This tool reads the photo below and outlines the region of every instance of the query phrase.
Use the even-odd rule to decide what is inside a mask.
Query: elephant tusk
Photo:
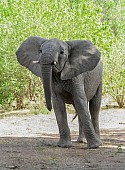
[[[39,61],[31,61],[35,64],[40,63]]]
[[[56,63],[58,62],[54,61],[54,65],[58,64]]]

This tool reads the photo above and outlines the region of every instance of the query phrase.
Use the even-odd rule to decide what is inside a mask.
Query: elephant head
[[[49,40],[38,37],[32,36],[28,38],[20,45],[20,46],[16,53],[17,57],[18,60],[20,64],[26,67],[33,73],[37,76],[42,78],[43,80],[43,85],[45,96],[47,106],[48,110],[52,110],[51,97],[51,87],[52,71],[60,74],[60,79],[63,80],[71,79],[76,76],[87,71],[90,71],[94,69],[98,63],[100,59],[100,53],[94,45],[89,41],[77,40],[64,42],[57,39],[51,39]]]

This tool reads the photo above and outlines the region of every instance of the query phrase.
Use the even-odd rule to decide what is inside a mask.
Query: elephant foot
[[[57,142],[57,146],[64,148],[68,148],[72,146],[71,141],[67,140],[69,141],[63,140],[65,139],[60,139],[58,143]]]
[[[87,148],[89,149],[93,149],[100,148],[98,147],[102,145],[102,144],[100,140],[98,141],[94,142],[96,143],[87,144]]]

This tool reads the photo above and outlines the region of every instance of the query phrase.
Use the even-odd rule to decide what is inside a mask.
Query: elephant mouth
[[[56,72],[61,72],[63,69],[65,65],[65,62],[61,63],[57,63],[56,61],[56,64],[52,64],[52,69]]]

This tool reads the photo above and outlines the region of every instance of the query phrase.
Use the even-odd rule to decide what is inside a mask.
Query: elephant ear
[[[100,59],[101,54],[100,53],[97,48],[93,45],[91,41],[81,40],[75,40],[73,41],[67,41],[67,43],[69,46],[69,56],[67,62],[66,62],[64,67],[61,73],[61,79],[63,80],[72,79],[72,78],[77,76],[82,73],[89,71],[92,71],[97,65]]]
[[[27,68],[34,74],[39,77],[41,77],[42,76],[41,71],[40,65],[37,61],[39,60],[40,50],[40,46],[47,40],[40,37],[32,36],[28,38],[19,46],[19,47],[16,53],[17,59],[19,63]]]

